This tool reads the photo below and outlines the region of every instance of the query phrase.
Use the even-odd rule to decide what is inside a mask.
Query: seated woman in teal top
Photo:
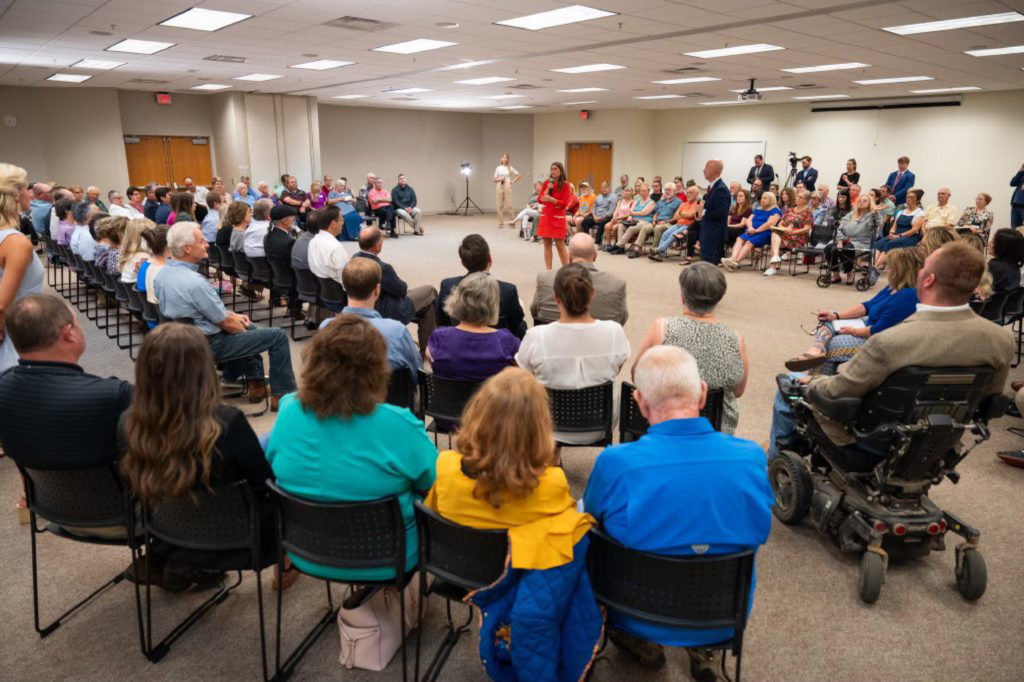
[[[315,335],[307,352],[298,391],[283,397],[266,452],[278,485],[292,494],[320,501],[370,501],[397,494],[406,526],[406,570],[413,569],[417,560],[417,545],[413,506],[414,495],[425,495],[435,481],[437,453],[421,422],[406,409],[384,404],[389,374],[385,339],[365,319],[351,314],[342,314]],[[292,563],[306,573],[339,581],[386,580],[394,578],[394,571],[386,568],[347,570],[324,567],[291,555]]]

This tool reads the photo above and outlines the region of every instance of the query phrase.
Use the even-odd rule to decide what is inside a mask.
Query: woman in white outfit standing
[[[513,223],[515,214],[512,202],[512,185],[520,179],[521,175],[515,168],[511,166],[508,154],[504,154],[500,157],[499,164],[495,170],[493,179],[496,187],[496,202],[498,218],[498,229],[503,228],[506,222]]]
[[[38,293],[43,290],[44,270],[34,252],[31,242],[18,230],[20,214],[28,208],[32,197],[28,187],[26,171],[19,167],[0,162],[0,371],[17,364],[18,356],[4,329],[4,312],[15,301],[29,294]]]

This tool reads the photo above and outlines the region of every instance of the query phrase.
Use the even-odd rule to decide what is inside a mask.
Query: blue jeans
[[[657,247],[658,253],[664,256],[666,254],[669,247],[677,236],[685,235],[689,226],[681,225],[679,226],[674,226],[665,232],[662,236]]]
[[[265,351],[269,353],[270,365],[270,383],[272,395],[279,396],[292,392],[296,389],[296,383],[292,367],[289,343],[285,332],[278,328],[259,328],[251,327],[247,330],[236,334],[220,333],[207,337],[215,358],[219,362],[236,360],[243,362],[246,378],[263,380],[264,376],[263,362],[260,354]]]
[[[773,405],[769,448],[767,454],[769,461],[780,454],[778,444],[779,440],[789,440],[795,432],[793,417],[789,402],[782,396],[781,391],[777,390]],[[805,372],[792,372],[787,375],[793,378],[805,376]]]

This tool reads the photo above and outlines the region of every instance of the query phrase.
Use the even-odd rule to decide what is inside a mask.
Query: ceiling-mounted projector
[[[764,96],[755,89],[755,79],[751,78],[749,81],[750,85],[748,89],[740,93],[737,98],[737,101],[743,102],[756,101],[764,101]]]

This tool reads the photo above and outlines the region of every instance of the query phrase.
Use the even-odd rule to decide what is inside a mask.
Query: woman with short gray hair
[[[520,344],[519,339],[506,329],[492,328],[498,323],[499,300],[498,282],[486,273],[476,272],[463,278],[446,300],[443,310],[458,324],[453,327],[440,327],[433,332],[428,341],[427,357],[431,360],[432,370],[438,377],[475,381],[483,381],[506,367],[515,365],[515,356]]]
[[[718,321],[715,315],[715,308],[727,291],[726,279],[722,271],[710,263],[698,262],[681,271],[679,278],[683,314],[678,317],[658,318],[651,324],[642,342],[632,369],[634,373],[639,360],[648,349],[660,345],[673,345],[685,349],[696,359],[700,377],[707,385],[709,390],[724,389],[724,399],[721,432],[733,434],[738,422],[738,399],[744,392],[749,374],[749,361],[743,339],[735,331]]]

